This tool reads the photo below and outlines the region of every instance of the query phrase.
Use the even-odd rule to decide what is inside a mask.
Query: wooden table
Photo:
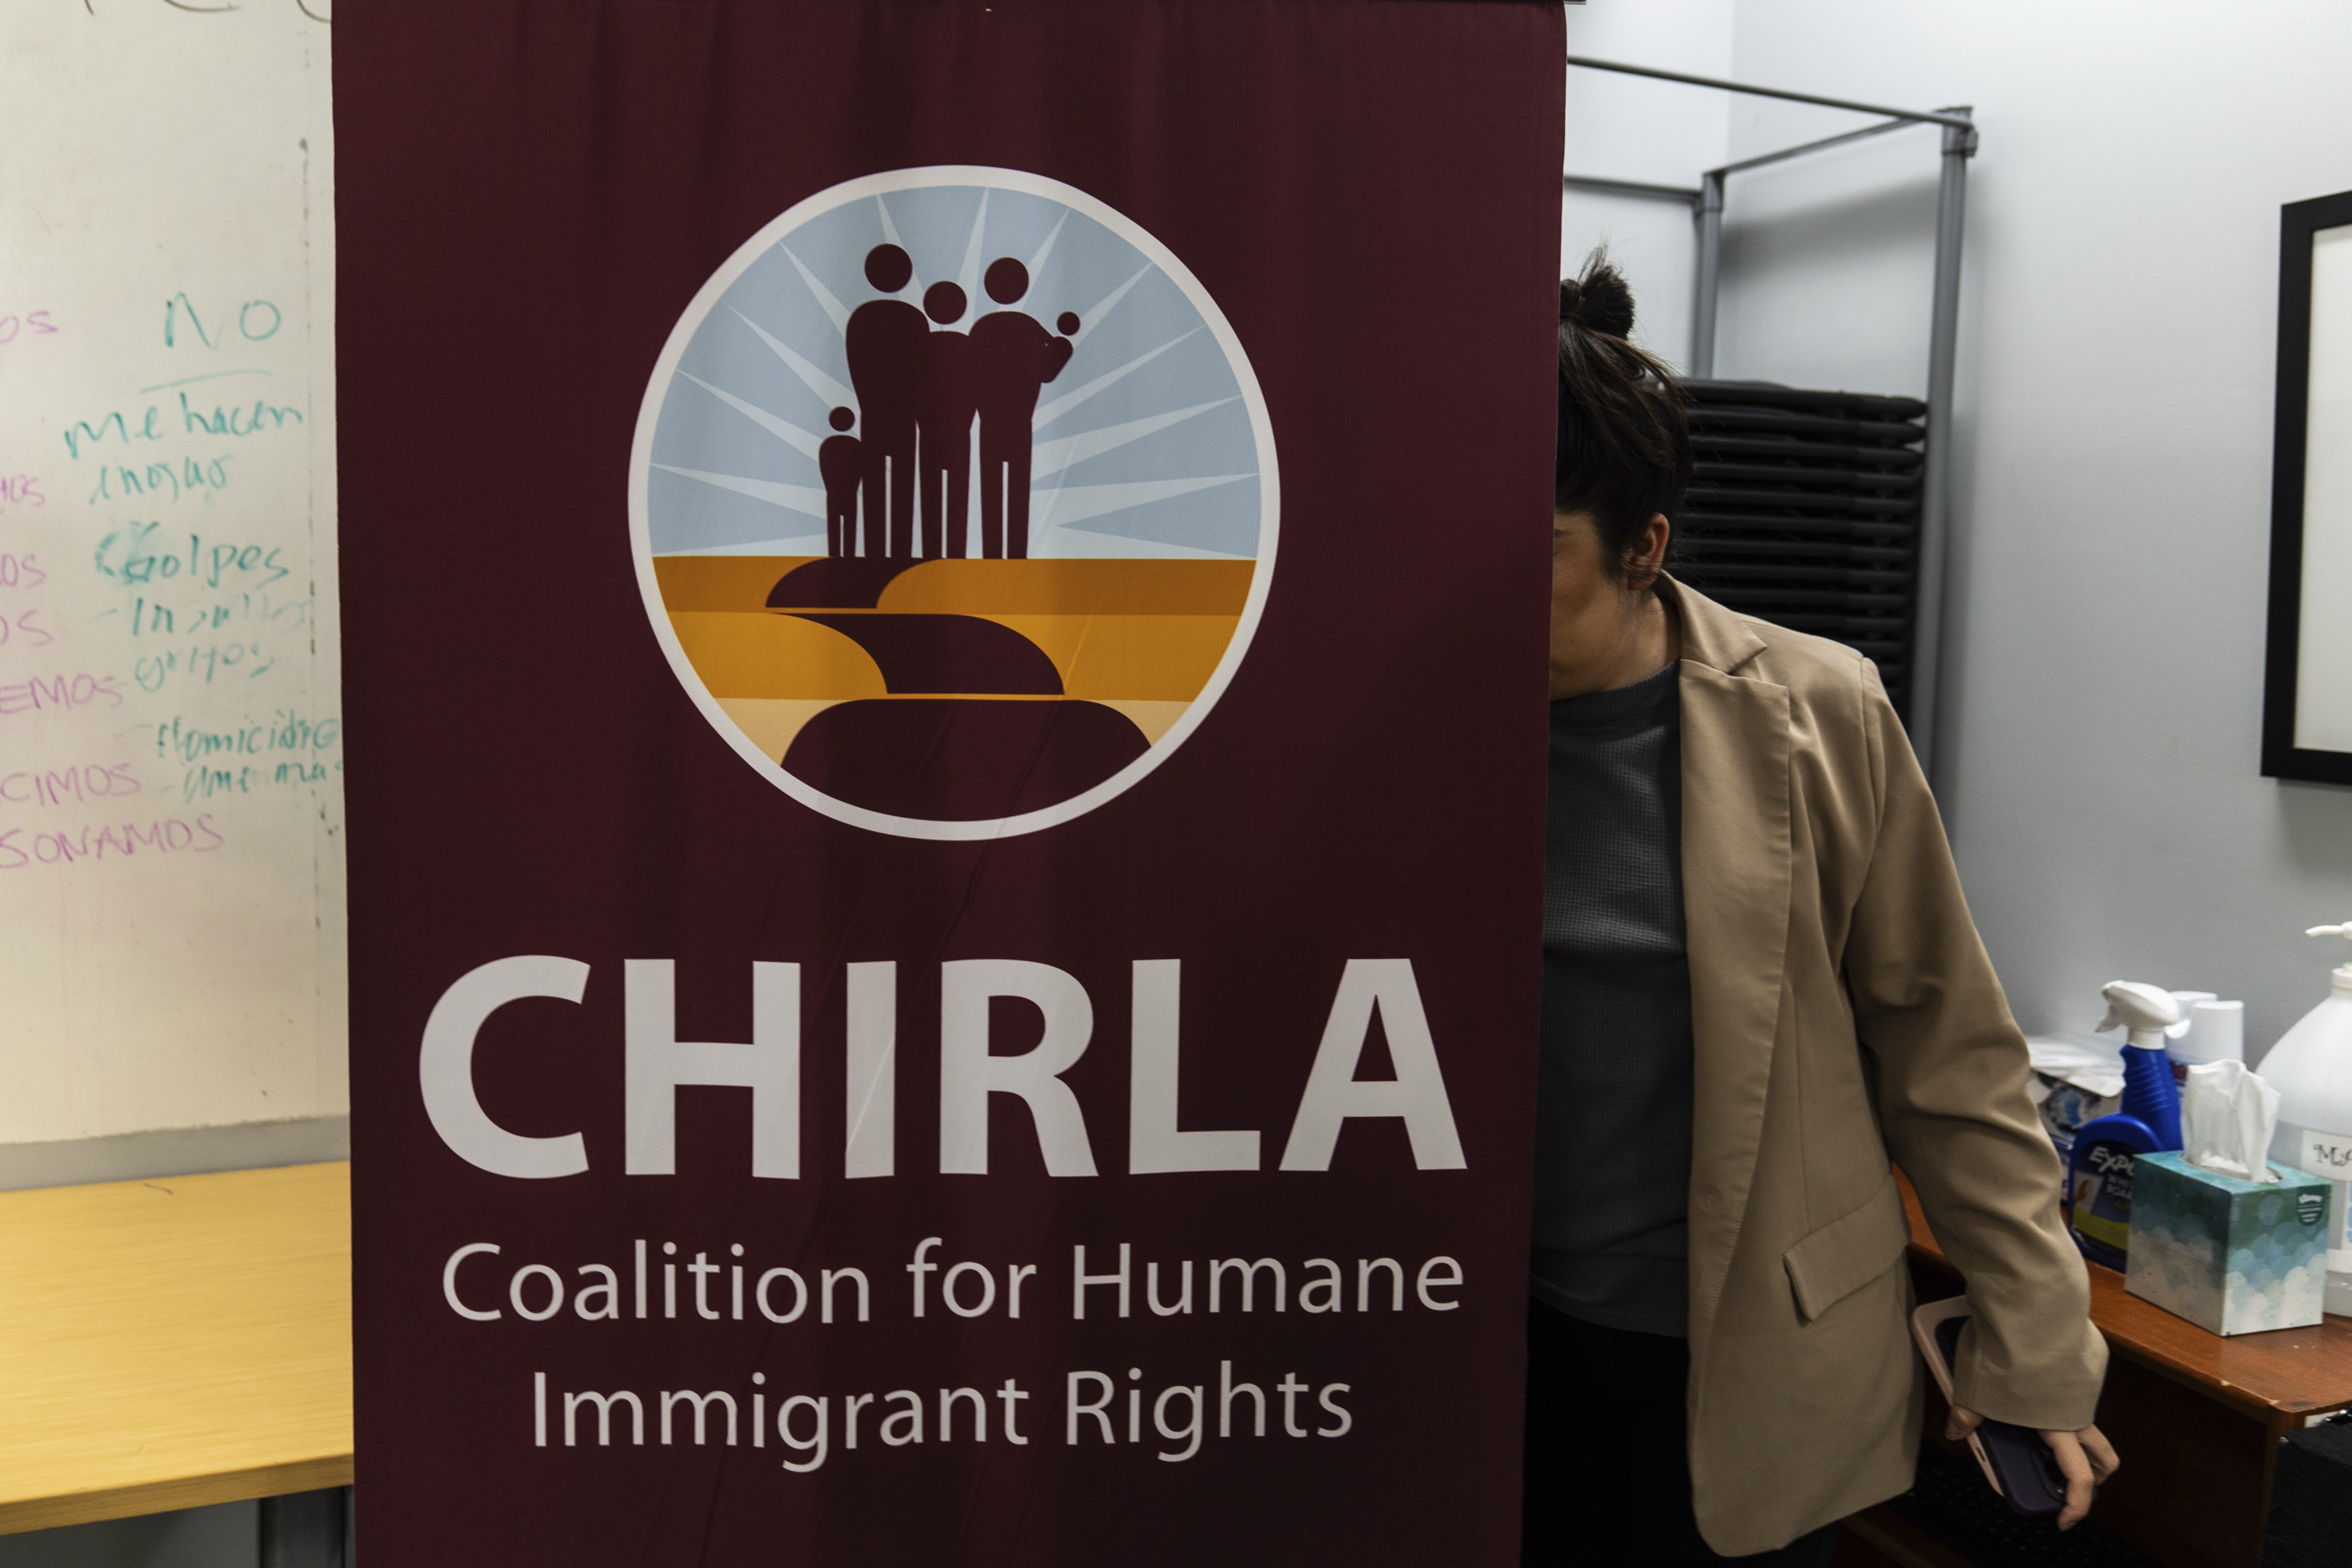
[[[349,1165],[335,1163],[0,1194],[0,1534],[345,1485],[352,1479]]]
[[[2169,1568],[2258,1568],[2278,1441],[2316,1415],[2352,1406],[2352,1321],[2331,1316],[2316,1326],[2221,1338],[2127,1292],[2122,1274],[2088,1263],[2093,1320],[2109,1342],[2112,1356],[2096,1422],[2117,1447],[2124,1468],[2102,1490],[2093,1519]],[[1915,1279],[1923,1300],[1957,1294],[1958,1275],[1933,1237],[1907,1180],[1902,1188],[1911,1227]],[[1928,1433],[1940,1444],[1945,1408],[1931,1384]]]

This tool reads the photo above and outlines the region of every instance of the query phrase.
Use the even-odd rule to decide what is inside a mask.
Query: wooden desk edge
[[[2094,1319],[2112,1351],[2234,1407],[2278,1433],[2302,1426],[2310,1416],[2326,1414],[2345,1406],[2322,1404],[2288,1409],[2234,1384],[2212,1378],[2148,1345],[2123,1338]],[[1895,1172],[1911,1234],[1908,1256],[1958,1279],[1958,1274],[1933,1237],[1917,1197],[1906,1176]]]
[[[179,1477],[138,1485],[0,1502],[0,1535],[4,1535],[349,1485],[353,1480],[353,1457],[345,1453],[198,1476]]]
[[[0,1536],[244,1500],[352,1484],[354,1468],[347,1416],[342,1433],[312,1434],[310,1442],[347,1445],[340,1450],[263,1462],[228,1463],[226,1468],[119,1485],[94,1485],[79,1490],[33,1496],[0,1497]],[[248,1171],[215,1173],[184,1179],[211,1184],[256,1177],[272,1184],[292,1180],[338,1180],[349,1170],[349,1161],[330,1161]],[[106,1188],[155,1184],[119,1181],[0,1194],[4,1198],[40,1204]]]

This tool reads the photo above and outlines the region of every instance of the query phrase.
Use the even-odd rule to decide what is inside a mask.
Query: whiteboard
[[[338,1115],[347,1110],[332,349],[333,251],[329,27],[321,0],[8,0],[0,14],[0,1144]]]

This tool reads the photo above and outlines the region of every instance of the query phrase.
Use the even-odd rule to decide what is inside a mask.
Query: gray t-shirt
[[[1686,1228],[1694,1107],[1693,1046],[1681,869],[1678,664],[1630,687],[1552,702],[1550,719],[1540,1056],[1531,1286],[1538,1299],[1578,1318],[1612,1327],[1679,1336],[1687,1335]]]

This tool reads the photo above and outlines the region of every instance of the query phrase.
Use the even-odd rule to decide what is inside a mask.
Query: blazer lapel
[[[1694,1359],[1701,1355],[1742,1222],[1759,1153],[1782,994],[1791,887],[1791,831],[1789,769],[1790,714],[1787,688],[1735,672],[1763,648],[1760,640],[1733,614],[1675,584],[1684,633],[1681,697],[1682,850],[1686,935],[1692,989],[1696,1096],[1689,1222]]]

